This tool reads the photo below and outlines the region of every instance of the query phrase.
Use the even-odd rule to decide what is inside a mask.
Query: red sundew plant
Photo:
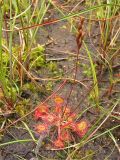
[[[50,110],[48,105],[47,104],[39,106],[35,111],[34,116],[35,120],[40,120],[40,124],[36,125],[35,129],[37,133],[41,134],[40,135],[48,132],[49,129],[53,127],[55,128],[57,132],[57,136],[55,140],[53,142],[54,147],[57,148],[64,148],[65,144],[65,142],[70,142],[73,140],[71,134],[71,132],[74,132],[81,138],[86,134],[89,128],[89,122],[85,119],[80,120],[82,121],[76,122],[77,116],[75,113],[72,113],[70,108],[64,106],[64,101],[62,97],[56,96],[54,99],[55,106],[53,110],[52,111]]]

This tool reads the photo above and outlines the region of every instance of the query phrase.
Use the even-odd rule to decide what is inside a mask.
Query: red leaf
[[[57,106],[55,107],[55,111],[58,115],[58,113],[62,113],[62,109],[61,106]]]
[[[57,148],[63,148],[64,146],[64,145],[63,141],[59,138],[53,142],[54,146]]]
[[[69,115],[67,119],[68,122],[73,122],[76,117],[76,115],[77,114],[73,113]]]
[[[41,116],[41,119],[46,123],[54,123],[57,119],[55,115],[51,114],[48,114]]]
[[[37,121],[39,118],[42,118],[40,117],[48,113],[49,109],[47,105],[42,105],[38,107],[35,111],[35,112],[34,116]]]
[[[66,121],[65,123],[64,121],[61,125],[62,130],[64,128],[70,128],[72,122]]]
[[[76,132],[76,124],[74,122],[70,124],[71,129]]]
[[[63,98],[62,98],[58,96],[57,95],[54,99],[54,101],[56,104],[57,105],[62,105],[64,101]]]
[[[35,128],[36,132],[40,133],[39,134],[47,132],[48,128],[49,127],[45,124],[38,124]]]
[[[72,129],[81,137],[83,137],[87,132],[89,127],[89,123],[85,120],[81,120],[81,121],[73,125],[72,124]]]
[[[68,115],[67,120],[60,126],[63,128],[70,128],[70,126],[71,126],[73,122],[76,117],[76,114],[74,113],[70,114],[72,115]]]
[[[63,130],[59,138],[63,141],[71,141],[71,138],[70,134],[68,130]]]
[[[71,110],[69,109],[71,108],[65,107],[64,112],[65,117],[66,116],[70,114]]]

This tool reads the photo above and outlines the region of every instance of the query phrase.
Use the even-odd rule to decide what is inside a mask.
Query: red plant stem
[[[58,117],[59,115],[58,127],[58,137],[60,137],[61,131],[60,127],[61,123],[61,114],[59,113]]]
[[[80,50],[82,43],[82,42],[84,35],[83,29],[82,29],[84,21],[84,18],[81,18],[80,21],[80,25],[78,27],[78,34],[76,38],[77,48],[77,56],[75,66],[74,78],[72,79],[74,79],[73,82],[74,84],[77,76],[78,66],[79,57],[80,51]],[[69,100],[73,91],[74,87],[74,85],[72,85],[69,95],[68,95],[65,107],[63,111],[63,117],[65,112],[67,106],[69,102]]]
[[[78,65],[79,55],[79,49],[78,47],[77,56],[75,67],[75,71],[74,76],[73,80],[74,78],[73,82],[74,84],[77,76]],[[63,116],[62,116],[63,118],[67,105],[68,107],[69,100],[73,91],[74,87],[74,85],[72,85],[71,88],[70,92],[67,98],[65,106],[63,110]]]
[[[78,67],[79,53],[79,47],[77,50],[77,57],[75,67],[74,77],[73,80],[74,78],[73,82],[74,84],[77,76]],[[67,102],[66,107],[67,105],[73,90],[74,86],[73,84],[70,91],[70,92],[67,99]]]
[[[42,24],[37,24],[25,27],[20,28],[18,29],[13,30],[15,31],[26,30],[34,28],[48,25],[56,23],[61,21],[61,19],[54,19],[46,22],[40,23]],[[103,21],[109,21],[120,17],[120,13],[119,15],[113,16],[109,18],[94,19],[90,19],[82,16],[80,17],[86,19],[84,20],[96,21],[94,22]],[[3,29],[7,32],[11,32],[11,30],[9,30]],[[76,15],[70,17],[77,17],[78,16],[76,12]],[[63,19],[64,21],[64,18]]]
[[[120,78],[120,73],[116,74],[114,76],[118,78]]]
[[[62,128],[66,127],[73,123],[74,122],[67,122],[66,124],[62,125]]]

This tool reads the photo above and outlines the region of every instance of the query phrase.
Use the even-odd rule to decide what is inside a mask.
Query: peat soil
[[[70,32],[71,26],[67,21],[63,21],[58,23],[53,24],[40,28],[37,35],[37,41],[41,44],[45,44],[45,49],[46,61],[52,61],[57,63],[57,67],[63,71],[63,77],[61,78],[67,77],[74,78],[74,72],[73,68],[75,65],[77,49],[76,40],[76,36],[75,31]],[[79,81],[74,84],[70,82],[72,80],[68,80],[64,86],[59,92],[59,94],[66,99],[70,92],[73,85],[73,90],[68,103],[73,109],[78,106],[76,113],[81,112],[91,106],[88,100],[89,90],[93,83],[92,78],[87,76],[84,71],[87,69],[82,66],[85,65],[89,67],[89,60],[83,45],[80,51],[78,70],[77,73],[77,80]],[[118,149],[115,145],[113,141],[107,134],[90,142],[83,147],[78,150],[75,159],[78,160],[83,158],[83,156],[85,160],[120,160]],[[4,146],[0,148],[0,160],[15,160],[22,159],[31,160],[35,160],[35,156],[34,151],[36,144],[33,142],[28,142],[23,144],[21,143],[17,143]],[[113,100],[117,99],[120,95],[119,91],[120,89],[120,84],[115,85],[112,93],[109,96],[106,91],[109,87],[109,73],[107,69],[102,73],[99,84],[101,89],[100,97],[101,105],[107,108],[111,107]],[[87,33],[88,21],[85,21],[84,26],[84,30],[86,33],[84,39],[90,51],[95,54],[94,59],[95,63],[98,59],[97,50],[99,47],[99,26],[97,22],[93,23],[92,28],[92,37],[90,38]],[[19,139],[27,139],[31,138],[29,134],[25,129],[12,127],[6,131],[0,143],[8,142]],[[50,159],[63,160],[67,158],[66,153],[61,151],[59,152],[65,156],[61,157],[58,151],[45,150],[44,144],[40,149],[39,159]],[[28,91],[24,91],[24,97],[30,99],[31,99],[31,104],[34,106],[49,95],[46,92],[43,97],[41,92],[34,95],[31,91],[26,90]],[[97,110],[91,108],[84,113],[81,118],[85,118],[89,120],[92,125],[96,120],[97,120],[101,113]],[[99,134],[110,128],[119,124],[119,121],[111,117],[104,124],[98,131]],[[46,78],[48,74],[48,71],[44,69],[43,71],[32,71],[35,76],[39,78]],[[113,134],[117,141],[118,145],[120,145],[120,130],[116,129]],[[62,81],[63,80],[57,81],[52,81],[53,85],[53,90],[56,90]],[[28,125],[33,129],[35,123],[31,116],[29,117],[30,121],[26,120]],[[58,18],[58,13],[52,11],[51,18]],[[119,65],[119,56],[114,61],[115,65]],[[44,87],[47,83],[47,81],[38,81],[38,83],[42,83]],[[120,112],[120,106],[115,107],[115,112]],[[120,68],[119,67],[114,70],[115,74],[120,72]]]

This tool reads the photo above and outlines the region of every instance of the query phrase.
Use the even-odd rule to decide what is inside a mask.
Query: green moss
[[[25,84],[24,84],[22,88],[22,90],[29,90],[33,93],[37,92],[36,91],[36,88],[34,84],[30,82]]]
[[[94,157],[93,157],[95,153],[93,150],[89,149],[90,150],[86,150],[85,154],[86,158],[86,160],[93,160]]]
[[[50,61],[47,65],[47,66],[49,70],[49,71],[53,72],[57,71],[58,67],[57,69],[57,64],[54,62]]]
[[[83,150],[78,151],[74,156],[74,159],[79,159],[90,160],[94,160],[94,157],[93,157],[95,153],[92,149],[84,150],[84,147]]]
[[[43,46],[39,45],[37,45],[39,46],[33,49],[32,50],[30,56],[30,60],[31,62],[30,67],[32,68],[45,67],[46,65],[46,61],[44,53],[45,50]]]
[[[92,77],[92,71],[90,66],[89,68],[89,66],[85,64],[81,64],[81,65],[83,68],[83,74],[87,77],[89,78]]]
[[[53,81],[52,83],[51,81],[47,83],[46,88],[47,91],[52,91],[53,87]]]
[[[16,113],[21,117],[25,115],[29,110],[28,106],[26,105],[29,103],[29,99],[25,100],[27,99],[25,99],[19,103],[15,108]]]

